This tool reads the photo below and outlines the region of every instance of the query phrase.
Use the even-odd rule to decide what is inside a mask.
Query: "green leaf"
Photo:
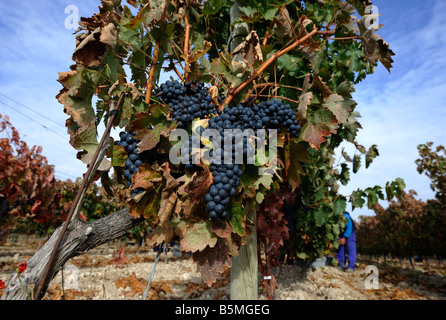
[[[264,14],[265,21],[266,20],[273,20],[275,17],[279,9],[280,8],[274,7],[267,9]]]
[[[346,205],[346,199],[343,197],[341,197],[337,199],[336,200],[333,204],[333,208],[334,212],[342,215],[343,217],[343,212],[345,211]]]
[[[361,159],[360,155],[355,155],[353,159],[353,173],[357,173],[360,167],[361,163]]]
[[[398,178],[394,180],[394,181],[386,183],[385,192],[386,190],[387,201],[389,201],[393,199],[393,197],[397,196],[402,196],[404,192],[406,185],[403,179],[399,178]]]
[[[320,205],[317,209],[314,214],[317,227],[318,226],[322,226],[325,222],[329,215],[329,208],[325,205]]]
[[[245,236],[245,212],[241,204],[239,203],[232,203],[230,210],[230,214],[228,220],[232,228],[235,233],[241,236]]]
[[[267,175],[260,175],[257,180],[257,181],[254,182],[254,187],[257,189],[259,189],[260,185],[263,185],[268,191],[271,187],[272,182],[273,184],[273,176],[269,174],[265,174]]]
[[[379,199],[384,200],[384,196],[381,189],[383,189],[379,186],[375,186],[375,187],[366,189],[365,192],[367,195],[367,205],[369,209],[372,209],[375,204],[379,202],[378,201]]]
[[[256,195],[256,199],[257,203],[261,204],[263,202],[264,198],[264,196],[265,196],[263,192],[257,192]]]
[[[365,203],[366,200],[364,198],[366,195],[367,194],[363,191],[359,189],[357,190],[352,192],[349,203],[350,201],[352,204],[352,208],[353,210],[356,208],[362,208]]]
[[[254,18],[254,16],[258,13],[258,9],[256,7],[246,6],[239,6],[239,10],[243,13],[249,18]]]
[[[206,0],[206,2],[204,4],[202,13],[205,15],[213,15],[217,13],[221,8],[224,2],[225,1],[217,0]]]
[[[340,175],[340,180],[343,185],[347,185],[349,180],[350,180],[350,175],[348,165],[346,163],[342,163],[341,165],[342,169]]]
[[[366,168],[368,168],[371,163],[372,163],[373,159],[380,155],[377,147],[377,145],[373,144],[369,149],[366,154]]]

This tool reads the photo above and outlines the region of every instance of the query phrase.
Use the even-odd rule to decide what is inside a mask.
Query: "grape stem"
[[[288,52],[294,49],[310,38],[319,32],[315,26],[312,31],[300,39],[296,41],[289,46],[281,50],[274,54],[272,54],[270,58],[266,61],[247,79],[234,88],[230,90],[227,97],[224,102],[220,105],[219,109],[222,110],[225,105],[229,105],[233,98],[238,94],[249,84],[258,78],[267,68],[269,66],[276,61],[279,57]]]
[[[296,87],[287,85],[285,85],[278,83],[270,82],[266,82],[268,83],[264,83],[256,84],[254,85],[254,89],[256,89],[271,86],[277,87],[281,87],[293,89],[300,91],[304,91],[302,90],[304,89]]]
[[[172,60],[169,65],[169,68],[173,69],[177,75],[182,81],[183,79],[183,77],[176,67],[174,62]]]
[[[255,94],[252,96],[260,97],[273,98],[286,100],[292,102],[296,104],[299,104],[299,101],[293,100],[289,98],[283,96],[269,95],[260,95],[262,94],[255,95]]]

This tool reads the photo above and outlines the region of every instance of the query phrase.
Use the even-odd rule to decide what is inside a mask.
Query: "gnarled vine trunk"
[[[55,260],[50,271],[40,297],[34,297],[34,293],[41,280],[43,272],[59,235],[62,229],[62,226],[56,229],[50,238],[45,244],[27,263],[27,269],[21,274],[19,279],[17,274],[12,275],[7,284],[1,300],[22,300],[29,299],[29,295],[34,299],[41,299],[44,295],[50,282],[69,259],[82,254],[98,246],[109,242],[121,236],[127,231],[131,229],[143,221],[143,218],[135,218],[129,215],[129,209],[125,208],[101,219],[91,222],[87,222],[77,219],[73,220],[70,224],[61,243]]]
[[[253,231],[247,238],[246,244],[240,248],[239,255],[232,258],[230,292],[230,300],[258,300],[258,264],[257,241],[257,235],[255,227]],[[246,23],[236,23],[231,30],[231,40],[229,44],[230,52],[234,52],[235,48],[244,41],[249,32],[249,25]],[[233,5],[230,10],[231,26],[241,14],[238,3],[235,0]],[[235,56],[234,59],[243,62],[243,57],[239,54],[239,56]],[[256,221],[256,211],[251,212],[253,221]]]

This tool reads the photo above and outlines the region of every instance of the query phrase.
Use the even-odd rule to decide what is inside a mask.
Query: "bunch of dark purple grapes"
[[[212,102],[212,98],[204,83],[195,81],[180,83],[176,80],[172,82],[169,80],[164,83],[156,90],[155,95],[156,96],[167,104],[168,104],[172,112],[172,119],[178,121],[178,128],[188,128],[192,121],[197,118],[202,119],[212,114],[217,114],[217,106]]]
[[[253,163],[255,152],[253,144],[249,142],[248,137],[243,135],[244,130],[250,129],[254,130],[259,129],[266,129],[267,133],[270,129],[275,129],[280,133],[283,127],[295,138],[299,135],[301,128],[298,123],[295,112],[291,108],[290,104],[284,104],[280,101],[274,99],[250,107],[250,101],[243,104],[225,108],[221,114],[209,120],[209,128],[216,130],[220,133],[220,143],[213,145],[217,148],[210,152],[210,156],[215,156],[211,162],[210,169],[214,179],[213,184],[210,188],[209,193],[205,195],[206,207],[206,211],[211,219],[224,219],[228,216],[227,207],[231,197],[236,194],[236,189],[240,183],[240,178],[242,171],[239,165],[241,156],[242,163]],[[233,134],[228,137],[225,133],[225,129],[232,129]],[[236,129],[240,129],[237,133]]]
[[[132,178],[135,173],[139,171],[139,166],[145,163],[152,164],[155,162],[160,161],[162,157],[158,152],[151,150],[146,151],[139,153],[137,144],[141,141],[134,138],[135,134],[134,132],[119,132],[120,140],[115,142],[115,144],[124,147],[129,157],[125,160],[124,175],[127,180],[129,188],[132,184]],[[142,188],[134,188],[131,195],[133,198],[133,196],[143,192],[145,190]]]

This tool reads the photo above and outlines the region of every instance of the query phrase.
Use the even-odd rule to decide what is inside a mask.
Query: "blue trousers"
[[[346,242],[345,245],[341,245],[339,246],[337,254],[338,266],[342,268],[345,268],[345,259],[346,261],[345,255],[347,252],[348,262],[348,266],[346,267],[353,269],[354,271],[355,265],[357,252],[356,247],[356,232],[352,232],[350,236],[351,237],[346,238]]]

